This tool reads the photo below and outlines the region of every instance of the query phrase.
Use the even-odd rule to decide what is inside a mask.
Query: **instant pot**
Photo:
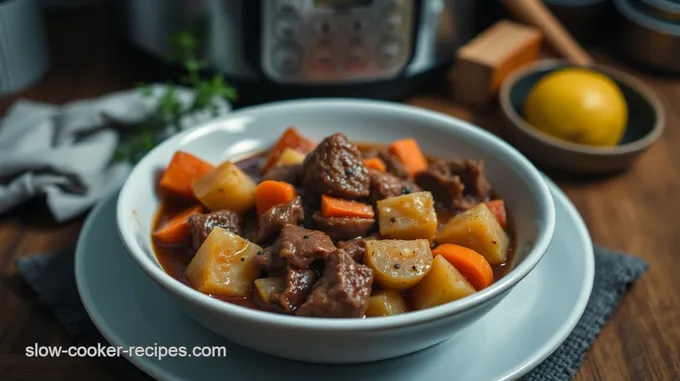
[[[168,41],[174,33],[199,19],[206,21],[202,36],[204,47],[202,54],[212,68],[238,86],[240,95],[263,100],[317,96],[356,96],[388,99],[401,97],[452,64],[456,49],[488,25],[478,1],[474,0],[155,0],[127,0],[119,3],[125,36],[136,47],[160,61],[168,52]]]

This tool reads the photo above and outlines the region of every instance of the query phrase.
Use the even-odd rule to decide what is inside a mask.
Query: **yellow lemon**
[[[624,133],[628,117],[627,104],[621,91],[614,81],[602,74],[583,68],[567,68],[546,75],[531,89],[524,106],[524,116],[527,121],[538,129],[557,138],[575,143],[594,146],[614,146],[618,144]]]

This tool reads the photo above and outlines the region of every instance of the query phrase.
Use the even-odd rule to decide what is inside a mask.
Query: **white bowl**
[[[553,233],[555,221],[554,206],[550,193],[539,173],[526,158],[509,145],[488,132],[449,116],[414,107],[378,101],[333,99],[280,102],[236,111],[226,117],[169,138],[146,155],[135,167],[121,190],[117,206],[117,225],[123,242],[130,254],[143,270],[172,296],[187,314],[214,332],[242,345],[269,354],[295,360],[325,363],[350,363],[374,361],[412,353],[448,339],[496,306],[540,261],[547,249]],[[160,201],[155,191],[157,175],[168,163],[175,151],[182,149],[214,163],[243,156],[270,147],[287,126],[295,126],[305,135],[318,140],[335,132],[344,132],[352,141],[388,143],[398,138],[415,137],[425,153],[445,158],[464,157],[484,159],[488,179],[506,203],[516,227],[517,251],[510,271],[495,284],[469,297],[437,307],[390,317],[359,319],[312,318],[280,315],[247,308],[217,300],[192,289],[164,272],[152,250],[151,235],[152,222]]]

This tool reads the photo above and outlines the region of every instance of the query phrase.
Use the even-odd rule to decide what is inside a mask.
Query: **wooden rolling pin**
[[[593,64],[594,60],[580,45],[544,5],[541,0],[500,0],[511,15],[520,21],[538,28],[542,30],[545,38],[555,50],[559,52],[564,58],[578,65],[585,66],[589,66]]]

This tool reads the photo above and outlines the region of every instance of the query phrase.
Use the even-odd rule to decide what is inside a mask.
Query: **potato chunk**
[[[231,210],[237,213],[242,213],[250,209],[254,206],[256,185],[253,180],[232,162],[228,161],[223,163],[194,182],[192,188],[195,196],[203,205],[213,211],[223,209]]]
[[[500,264],[505,262],[510,242],[509,237],[488,207],[482,203],[452,218],[446,224],[437,234],[435,238],[437,243],[448,243],[463,246],[471,249],[482,255],[491,264]]]
[[[297,150],[287,147],[289,148],[285,148],[278,160],[276,161],[275,165],[293,165],[300,164],[305,160],[306,155]]]
[[[271,277],[261,278],[254,281],[256,291],[262,302],[269,304],[274,302],[283,292],[285,288],[286,284],[286,279],[282,276],[273,276]]]
[[[220,227],[214,227],[186,269],[186,274],[189,284],[195,289],[206,294],[221,297],[246,297],[259,273],[258,269],[251,263],[257,252],[264,250],[261,247]]]
[[[434,207],[434,202],[432,193],[425,191],[384,199],[377,202],[377,207],[379,215],[379,223],[380,233],[382,236],[396,239],[425,239],[432,241],[435,235],[437,224],[437,216]]]
[[[462,274],[441,255],[437,255],[433,260],[431,269],[423,279],[409,291],[412,305],[416,309],[423,309],[432,307],[454,301],[475,293],[475,290],[469,282],[464,278]]]
[[[366,314],[367,317],[389,316],[407,312],[408,311],[406,302],[402,296],[396,290],[382,290],[376,292],[369,298],[368,307]]]
[[[432,254],[428,240],[422,239],[417,240],[372,240],[366,241],[366,252],[364,258],[365,264],[372,269],[376,283],[385,288],[404,290],[413,286],[421,280],[430,269],[432,260]]]

